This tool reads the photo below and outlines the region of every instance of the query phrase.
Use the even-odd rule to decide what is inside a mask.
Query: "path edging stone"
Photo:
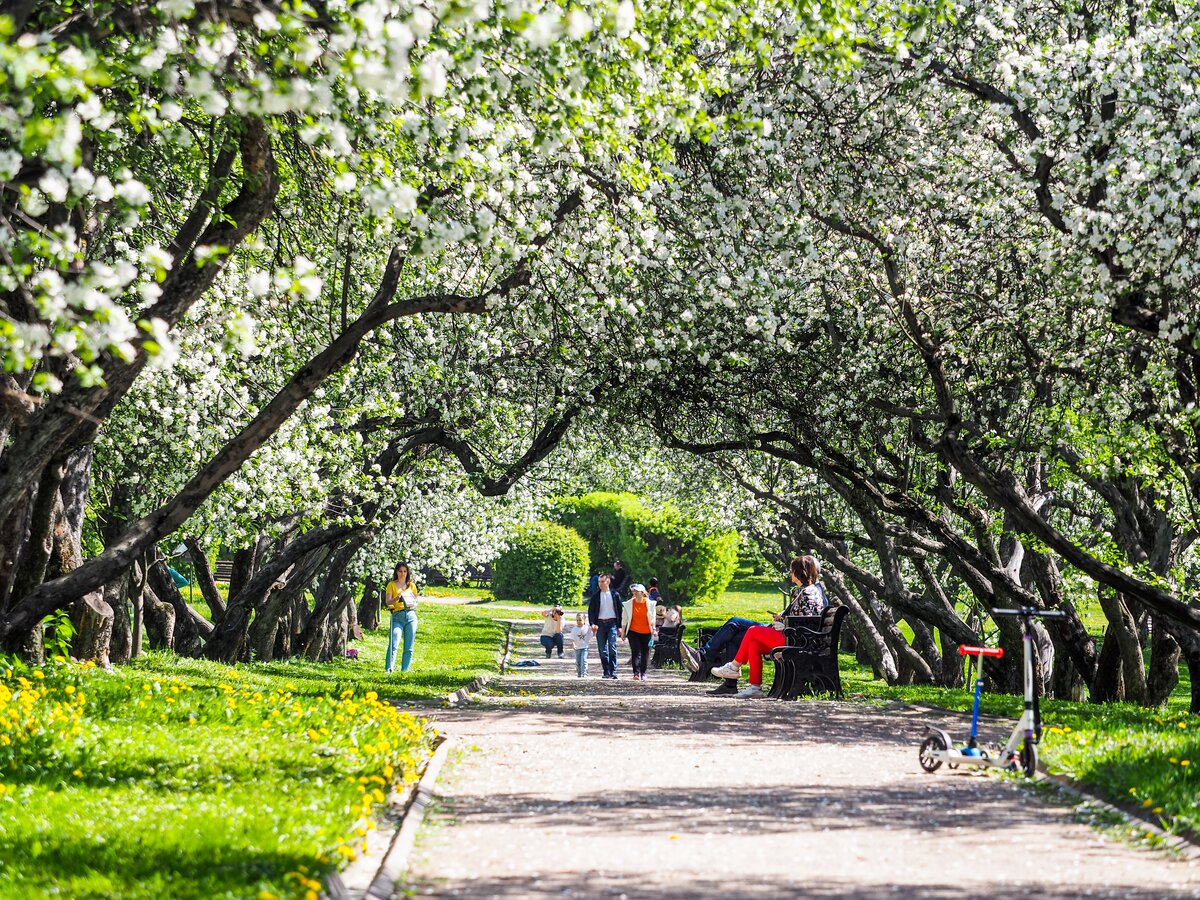
[[[453,745],[453,739],[442,736],[421,777],[412,793],[402,819],[371,883],[363,896],[364,900],[390,900],[395,894],[396,886],[407,867],[410,854],[442,768]]]
[[[468,699],[474,694],[478,692],[495,677],[491,674],[484,674],[473,679],[468,685],[453,692],[445,696],[444,703],[452,706],[464,700]]]

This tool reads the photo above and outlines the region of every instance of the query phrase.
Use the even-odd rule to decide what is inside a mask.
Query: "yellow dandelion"
[[[78,778],[83,778],[83,772],[78,768],[72,771],[73,777]]]
[[[1158,814],[1162,814],[1163,810],[1163,807],[1159,806],[1153,809],[1153,813]]]
[[[1143,802],[1143,807],[1147,808],[1151,806],[1152,806],[1152,801],[1148,799],[1144,801]]]
[[[1190,766],[1190,760],[1184,759],[1180,761],[1180,765],[1185,767]]]

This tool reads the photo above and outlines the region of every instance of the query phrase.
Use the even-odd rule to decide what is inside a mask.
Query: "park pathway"
[[[794,896],[877,898],[1049,897],[1192,898],[1200,896],[1200,866],[1112,841],[1073,819],[1072,810],[1040,801],[1010,778],[966,772],[922,773],[917,763],[918,715],[901,709],[816,701],[782,703],[711,698],[676,673],[653,673],[648,683],[601,680],[593,647],[590,679],[577,680],[571,656],[502,677],[488,694],[465,706],[434,713],[439,728],[456,738],[463,751],[443,775],[409,872],[409,889],[419,896],[486,898],[594,897],[723,898]],[[521,636],[518,646],[524,656],[541,657],[535,636]]]

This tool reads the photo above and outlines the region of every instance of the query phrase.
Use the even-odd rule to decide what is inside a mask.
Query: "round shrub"
[[[637,494],[595,492],[586,495],[558,498],[552,514],[586,538],[598,568],[607,570],[613,557],[620,558],[634,581],[646,582],[650,577],[657,577],[665,602],[686,604],[716,601],[728,586],[736,569],[740,537],[736,531],[714,529],[669,503],[651,509]]]
[[[574,529],[547,522],[537,522],[518,529],[505,552],[498,557],[493,566],[492,591],[497,600],[530,600],[547,604],[577,604],[585,587],[590,561],[588,545]]]

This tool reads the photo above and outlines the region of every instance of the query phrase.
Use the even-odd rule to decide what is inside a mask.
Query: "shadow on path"
[[[1074,820],[1070,809],[1041,802],[1016,779],[971,771],[922,773],[916,760],[922,721],[961,728],[957,715],[915,713],[897,705],[869,705],[819,700],[747,702],[706,696],[707,685],[688,684],[682,672],[655,672],[648,683],[575,678],[570,656],[501,678],[474,702],[433,713],[436,722],[469,749],[439,785],[437,808],[425,830],[409,887],[416,895],[472,898],[591,897],[725,898],[783,896],[878,898],[1047,897],[1195,898],[1200,895],[1200,872],[1193,866],[1108,841]],[[534,635],[517,642],[528,657],[541,655]]]

